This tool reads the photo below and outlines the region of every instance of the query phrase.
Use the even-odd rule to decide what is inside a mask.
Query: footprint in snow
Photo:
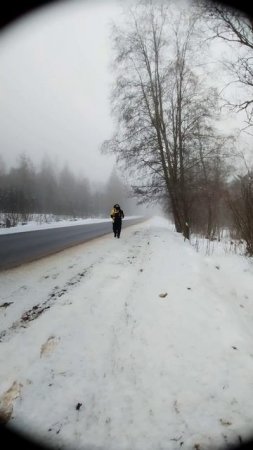
[[[41,346],[40,357],[45,356],[49,354],[53,351],[57,344],[57,338],[56,340],[55,336],[50,336],[45,343]]]
[[[53,274],[51,278],[55,280],[56,279],[58,278],[59,274],[60,273],[57,273]]]
[[[5,424],[10,420],[13,410],[13,406],[14,400],[21,396],[21,389],[23,386],[22,384],[17,382],[18,381],[14,381],[12,385],[0,398],[0,423]]]

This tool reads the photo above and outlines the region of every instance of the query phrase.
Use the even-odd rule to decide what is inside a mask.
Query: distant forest
[[[33,214],[45,215],[49,214],[84,218],[89,217],[109,217],[110,211],[114,203],[120,203],[122,207],[127,215],[137,215],[136,206],[136,202],[129,196],[129,188],[124,184],[115,168],[113,170],[107,182],[101,183],[95,187],[91,187],[91,182],[85,176],[77,178],[67,165],[57,172],[49,158],[41,163],[40,169],[36,169],[34,164],[27,155],[20,155],[16,166],[6,171],[4,161],[0,159],[0,212],[2,216],[3,225],[5,224],[5,220],[8,216],[11,222],[11,226],[15,225],[19,220],[26,222]]]

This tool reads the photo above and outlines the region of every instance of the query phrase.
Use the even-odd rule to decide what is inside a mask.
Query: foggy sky
[[[37,166],[45,155],[49,155],[55,165],[60,168],[66,164],[78,175],[84,175],[95,181],[105,182],[112,171],[115,160],[112,156],[101,155],[99,149],[103,141],[111,137],[113,129],[109,100],[113,75],[110,66],[112,60],[109,23],[111,19],[118,21],[120,12],[119,1],[84,1],[74,0],[51,5],[36,11],[16,22],[0,35],[0,154],[5,162],[12,166],[16,163],[18,154],[26,153]],[[231,118],[226,110],[224,120],[218,124],[226,130],[237,125],[239,116]],[[221,72],[214,69],[214,81],[221,81]],[[209,65],[203,68],[203,77],[208,78]],[[215,57],[220,58],[216,54],[220,44],[216,42]],[[246,147],[251,147],[247,142]]]
[[[94,180],[103,181],[110,175],[114,162],[114,158],[100,155],[99,148],[103,140],[111,138],[112,128],[109,99],[112,76],[110,68],[109,19],[117,17],[118,8],[114,2],[92,2],[74,0],[76,2],[65,2],[40,9],[16,22],[0,36],[0,153],[4,161],[9,165],[15,165],[19,153],[26,153],[37,165],[44,155],[49,155],[53,162],[60,167],[66,163],[77,174],[83,174]]]

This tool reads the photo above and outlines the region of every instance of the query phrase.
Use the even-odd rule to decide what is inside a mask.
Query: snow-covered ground
[[[191,245],[195,248],[196,251],[206,256],[215,254],[216,255],[232,255],[230,254],[244,255],[246,252],[246,242],[242,240],[236,239],[231,238],[229,231],[224,230],[224,234],[221,238],[217,239],[217,238],[212,240],[202,237],[198,235],[192,234],[190,238]]]
[[[165,219],[155,218],[146,222],[123,229],[121,240],[108,235],[30,264],[0,274],[1,295],[0,308],[0,408],[9,426],[17,428],[49,445],[62,449],[157,450],[226,448],[227,443],[238,443],[247,439],[253,432],[253,267],[251,260],[238,255],[203,255],[176,233]]]

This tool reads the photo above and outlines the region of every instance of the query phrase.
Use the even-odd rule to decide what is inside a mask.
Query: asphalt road
[[[112,222],[101,222],[101,223],[81,225],[25,232],[0,235],[0,270],[8,269],[19,266],[24,263],[30,262],[79,244],[95,238],[112,232]],[[124,219],[122,225],[122,236],[124,232],[124,227],[136,224],[146,219]]]

